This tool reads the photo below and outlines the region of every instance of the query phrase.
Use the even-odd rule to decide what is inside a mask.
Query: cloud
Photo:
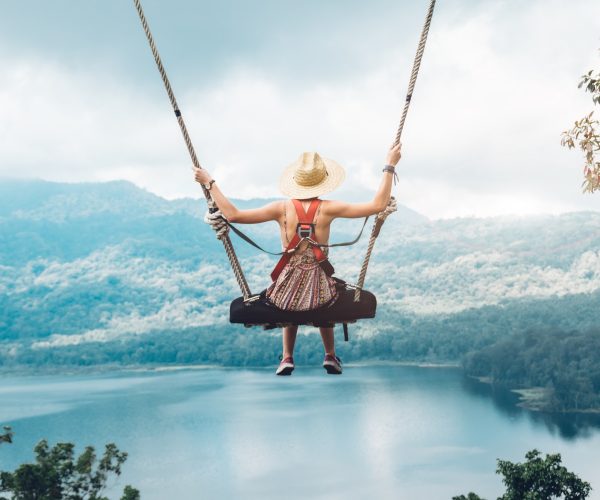
[[[551,212],[600,208],[600,198],[580,195],[580,157],[559,147],[560,132],[592,106],[589,98],[576,88],[578,75],[597,63],[596,52],[600,22],[600,5],[592,0],[573,3],[537,0],[529,3],[492,1],[469,6],[456,1],[440,8],[436,15],[403,140],[405,148],[398,194],[403,203],[430,217]],[[294,85],[290,85],[289,76],[269,75],[267,63],[253,64],[252,58],[234,60],[219,80],[200,86],[186,80],[178,97],[201,160],[228,194],[241,198],[277,196],[276,181],[283,166],[295,159],[302,150],[316,150],[345,164],[349,177],[339,196],[363,200],[376,190],[386,149],[393,136],[414,51],[404,36],[400,45],[369,47],[378,54],[367,74],[346,72],[344,79],[304,79],[301,70]],[[76,70],[62,63],[32,58],[6,60],[0,71],[1,146],[0,151],[0,175],[34,177],[65,181],[126,179],[168,198],[200,194],[191,179],[187,154],[167,100],[122,74],[104,74],[97,71]]]
[[[375,265],[369,277],[376,283],[396,283],[397,287],[385,289],[378,294],[379,301],[390,305],[399,311],[422,314],[456,313],[467,309],[499,304],[510,299],[538,299],[590,293],[600,289],[600,253],[592,251],[582,253],[566,270],[556,266],[526,265],[514,252],[476,252],[459,256],[452,260],[435,265],[425,262],[417,262],[393,268]]]
[[[226,324],[228,316],[228,304],[224,303],[211,307],[204,307],[200,308],[197,301],[192,299],[179,297],[164,304],[157,312],[149,314],[142,314],[137,309],[127,315],[117,315],[110,317],[104,327],[92,329],[79,334],[64,335],[60,334],[53,334],[46,340],[32,342],[32,348],[46,348],[76,345],[89,342],[107,342],[158,331],[183,329]]]
[[[104,342],[157,331],[226,324],[228,319],[228,300],[235,283],[233,277],[220,266],[206,263],[192,272],[176,262],[147,258],[134,257],[129,254],[127,246],[116,245],[93,253],[86,257],[69,262],[32,262],[21,274],[12,293],[25,294],[31,289],[41,288],[49,290],[51,295],[77,294],[77,290],[94,289],[100,294],[105,290],[107,279],[118,280],[119,286],[130,289],[128,303],[118,305],[106,304],[99,306],[106,311],[101,316],[98,327],[73,334],[54,333],[46,340],[35,342],[32,346],[40,348],[74,345],[85,342]],[[46,297],[36,300],[28,299],[28,307],[37,308]],[[79,297],[82,307],[98,308],[98,304],[86,304],[87,298]],[[40,268],[42,263],[45,268],[39,273],[34,272],[34,268]]]

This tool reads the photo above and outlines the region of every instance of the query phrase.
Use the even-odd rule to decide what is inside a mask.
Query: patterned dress
[[[315,309],[335,302],[338,296],[335,280],[326,274],[317,261],[310,246],[304,250],[294,254],[275,282],[268,287],[266,295],[270,302],[280,309],[292,311],[303,311]]]
[[[282,310],[295,311],[307,311],[333,304],[338,297],[335,279],[327,275],[317,260],[310,245],[303,249],[298,249],[292,256],[275,281],[266,289],[266,296],[271,303]],[[286,217],[284,211],[284,231],[287,239]],[[327,247],[322,250],[327,254]],[[315,219],[315,225],[318,217],[318,212]]]

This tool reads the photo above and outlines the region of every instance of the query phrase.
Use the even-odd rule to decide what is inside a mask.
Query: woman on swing
[[[266,291],[267,299],[282,310],[303,311],[315,309],[334,302],[337,298],[335,282],[321,262],[326,261],[327,249],[312,245],[311,240],[321,244],[328,244],[331,222],[337,218],[360,218],[379,213],[387,207],[390,197],[395,168],[401,156],[401,144],[391,146],[387,155],[383,178],[373,200],[365,203],[350,203],[332,200],[321,200],[319,197],[333,190],[341,184],[345,177],[344,169],[334,161],[323,158],[316,153],[303,153],[298,160],[285,169],[280,181],[280,191],[290,199],[272,202],[258,209],[239,210],[231,203],[205,169],[195,169],[195,180],[209,190],[213,199],[222,215],[232,223],[252,224],[270,221],[278,221],[283,249],[291,252],[284,255],[271,275],[273,282]],[[341,360],[336,356],[333,327],[319,327],[325,352],[323,366],[329,374],[342,374]],[[294,369],[293,353],[298,326],[283,327],[283,350],[280,363],[276,371],[276,375],[290,375]]]

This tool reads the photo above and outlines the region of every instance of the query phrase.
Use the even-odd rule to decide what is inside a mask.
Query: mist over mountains
[[[59,352],[68,352],[71,360],[92,349],[103,363],[112,359],[106,353],[124,352],[139,349],[147,354],[149,343],[156,347],[180,340],[204,345],[210,353],[199,353],[188,361],[228,362],[215,356],[209,342],[227,345],[235,339],[260,339],[260,344],[278,346],[275,335],[228,324],[229,302],[240,294],[220,244],[202,218],[206,208],[204,200],[165,200],[124,181],[93,184],[67,184],[38,181],[0,180],[0,360],[3,364],[30,359],[47,362]],[[469,347],[521,330],[557,327],[580,330],[593,327],[600,298],[600,213],[582,212],[556,216],[473,218],[431,221],[404,206],[387,220],[374,251],[366,284],[379,297],[378,318],[353,326],[354,346],[347,346],[357,357],[456,358]],[[231,235],[253,291],[259,291],[269,284],[269,273],[277,258],[259,253]],[[358,273],[369,234],[353,247],[331,250],[337,275],[353,283]],[[276,226],[272,223],[242,228],[267,248],[278,250]],[[347,240],[359,232],[361,220],[335,221],[331,241]],[[241,207],[260,206],[265,200],[234,201]],[[253,361],[245,353],[245,363],[262,363],[259,353]],[[389,344],[379,344],[389,334]]]

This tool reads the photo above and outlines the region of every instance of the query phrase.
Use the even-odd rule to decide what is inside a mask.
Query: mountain
[[[54,362],[63,355],[76,362],[82,352],[94,352],[105,361],[131,359],[124,349],[148,351],[150,345],[174,345],[177,337],[226,345],[244,338],[274,344],[269,335],[227,324],[229,301],[240,294],[219,242],[203,220],[205,201],[188,199],[168,201],[123,181],[103,183],[67,184],[38,181],[0,180],[0,363]],[[555,325],[576,330],[594,326],[600,290],[600,213],[582,212],[557,216],[470,218],[432,221],[404,206],[386,222],[373,254],[366,285],[378,295],[378,319],[354,326],[353,337],[361,340],[346,348],[363,357],[417,357],[421,359],[457,359],[473,345],[489,343],[503,334]],[[254,292],[266,287],[275,258],[259,253],[231,235]],[[356,279],[369,234],[365,234],[358,245],[331,250],[337,274],[351,282]],[[273,223],[243,228],[265,247],[278,250],[277,232]],[[331,242],[352,238],[360,228],[360,220],[335,222]],[[221,362],[232,354],[212,347],[210,353],[198,353],[190,359],[205,360],[221,351]],[[266,200],[234,201],[242,208],[262,205]],[[263,354],[256,352],[254,358],[245,357],[245,363],[257,363]]]

